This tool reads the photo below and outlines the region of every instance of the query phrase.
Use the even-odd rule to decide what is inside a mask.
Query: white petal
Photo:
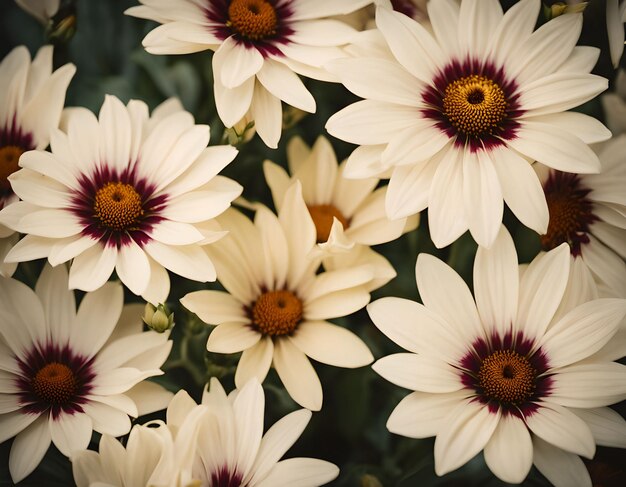
[[[466,151],[463,161],[463,201],[467,209],[466,213],[469,229],[472,236],[480,246],[489,247],[493,244],[501,225],[503,213],[503,205],[502,193],[496,171],[490,158],[485,151],[479,151],[474,155],[470,151]]]
[[[533,437],[533,463],[542,474],[556,487],[592,487],[591,479],[585,465],[579,456],[562,450],[543,440],[537,437]]]
[[[50,415],[49,426],[52,441],[62,454],[69,457],[74,452],[80,450],[84,450],[88,447],[92,433],[92,419],[86,414],[81,413],[73,414],[68,414],[62,413],[58,418],[54,419]]]
[[[130,431],[131,427],[130,419],[126,413],[108,405],[94,401],[82,406],[85,412],[92,420],[94,430],[100,433],[110,435],[116,437],[124,435]]]
[[[334,479],[339,475],[339,471],[338,467],[331,463],[326,461],[312,458],[291,458],[277,463],[270,471],[267,477],[257,484],[257,487],[312,487],[326,484]]]
[[[114,268],[117,258],[117,248],[110,246],[103,246],[99,244],[90,247],[75,258],[70,269],[69,282],[70,289],[80,289],[86,291],[93,291],[101,287],[107,280],[110,276]]]
[[[105,100],[100,111],[99,116],[100,132],[102,136],[102,141],[100,159],[106,162],[121,172],[130,162],[131,134],[132,134],[130,118],[127,109],[118,98],[110,95],[106,95]]]
[[[160,375],[162,372],[158,370],[141,371],[134,368],[125,367],[99,373],[92,383],[93,387],[92,394],[102,396],[120,394],[125,392],[138,383],[146,378],[151,376]]]
[[[395,167],[390,179],[385,203],[388,216],[392,219],[404,217],[420,212],[426,208],[428,204],[431,187],[435,173],[438,167],[438,159],[435,155],[434,159],[414,165],[406,165]]]
[[[257,380],[252,380],[238,392],[233,404],[235,423],[237,454],[237,468],[242,472],[247,472],[252,465],[257,454],[263,434],[264,405],[264,393],[261,385]]]
[[[561,369],[552,378],[551,394],[545,400],[570,407],[589,408],[606,406],[626,399],[626,366],[613,362],[572,365]]]
[[[144,381],[137,384],[125,392],[125,396],[130,398],[136,404],[137,410],[136,414],[130,414],[133,416],[141,416],[163,410],[168,407],[172,399],[173,394],[162,386],[154,382]]]
[[[220,324],[226,322],[236,322],[247,323],[249,319],[241,303],[229,294],[221,291],[203,290],[190,293],[181,298],[181,304],[194,313],[206,323],[214,325]]]
[[[467,285],[459,275],[450,267],[438,259],[428,254],[420,254],[417,260],[415,273],[417,285],[423,302],[428,309],[441,317],[448,323],[453,326],[464,339],[464,343],[473,343],[476,338],[482,338],[485,334],[474,301]]]
[[[237,387],[241,387],[247,382],[255,376],[260,383],[264,381],[272,363],[274,347],[272,339],[266,336],[261,338],[255,345],[243,351],[238,363],[237,369],[235,375],[235,383]]]
[[[116,265],[116,271],[121,281],[136,295],[142,295],[145,291],[151,278],[150,271],[150,264],[144,251],[132,240],[119,249]]]
[[[524,420],[529,429],[537,436],[557,447],[575,454],[584,456],[588,458],[592,458],[595,452],[595,443],[590,430],[586,423],[566,408],[553,404],[541,403],[539,408],[531,414],[525,416]]]
[[[339,367],[355,368],[370,364],[374,359],[367,345],[356,335],[343,327],[322,321],[305,321],[300,323],[295,331],[289,338],[300,350],[310,357],[319,362]]]
[[[206,254],[200,247],[192,245],[186,246],[169,246],[156,241],[151,241],[144,246],[145,251],[157,262],[167,269],[185,278],[201,282],[214,281],[216,277],[215,269],[211,261]]]
[[[254,87],[253,97],[250,109],[251,115],[255,122],[255,127],[260,137],[267,146],[271,148],[277,148],[282,129],[282,109],[281,100],[272,94],[262,86],[260,82],[255,82]]]
[[[214,75],[214,93],[216,108],[221,119],[226,127],[231,127],[241,120],[248,111],[251,105],[255,83],[255,77],[252,77],[239,86],[233,89],[229,89],[224,87],[219,80],[219,76]]]
[[[263,437],[253,466],[250,472],[253,474],[251,479],[242,479],[245,485],[249,480],[251,485],[256,485],[257,480],[262,479],[295,442],[300,436],[309,422],[312,413],[304,408],[293,412],[285,416],[278,421],[267,431]]]
[[[506,141],[507,145],[533,160],[535,160],[555,169],[567,172],[574,172],[583,174],[600,172],[600,163],[596,155],[580,138],[569,133],[564,130],[549,124],[525,120],[517,132],[517,137]]]
[[[58,266],[54,268],[47,264],[42,271],[35,288],[35,292],[41,301],[50,335],[56,343],[64,343],[69,339],[70,333],[70,325],[74,320],[76,313],[76,304],[73,292],[69,291],[68,286],[68,273],[65,266]]]
[[[533,449],[532,440],[527,428],[522,420],[512,415],[502,416],[491,438],[486,445],[484,451],[485,462],[493,473],[504,482],[519,484],[524,480],[532,467],[533,455]]]
[[[224,323],[216,327],[209,336],[207,344],[207,349],[212,352],[219,353],[233,353],[242,351],[255,345],[261,338],[261,333],[253,329],[251,325],[238,323]]]
[[[491,330],[497,331],[500,337],[504,337],[511,329],[517,313],[517,306],[519,287],[518,264],[517,256],[513,240],[505,227],[501,226],[500,231],[496,240],[490,249],[478,248],[474,265],[474,290],[477,306],[482,322]]]
[[[92,357],[100,350],[111,334],[121,314],[123,305],[123,288],[117,283],[110,282],[96,291],[85,295],[78,309],[75,320],[71,325],[71,331],[72,345],[88,357]]]
[[[231,36],[225,40],[217,50],[213,56],[213,69],[215,76],[219,76],[222,84],[228,89],[232,89],[241,85],[248,79],[256,74],[264,66],[264,59],[260,52],[254,47],[250,48],[243,43],[238,42]]]
[[[442,360],[410,353],[399,353],[382,357],[371,366],[377,373],[387,380],[401,387],[416,391],[435,393],[445,393],[458,391],[463,388],[459,371]]]
[[[367,305],[370,299],[370,295],[367,287],[365,285],[328,294],[314,300],[305,303],[304,312],[305,319],[310,320],[325,320],[345,316],[355,312]]]
[[[457,406],[449,415],[446,423],[437,435],[434,446],[435,468],[437,475],[441,476],[458,468],[463,465],[483,449],[491,437],[497,426],[500,419],[500,412],[494,413],[490,412],[488,407],[472,399],[467,399]]]
[[[401,400],[390,415],[386,425],[390,432],[413,438],[426,438],[437,435],[440,430],[444,427],[445,421],[460,402],[468,396],[468,390],[462,390],[454,393],[434,394],[414,391]]]
[[[564,244],[557,248],[535,258],[528,267],[521,278],[517,316],[515,323],[517,330],[523,331],[525,336],[531,339],[535,339],[543,335],[554,315],[561,301],[567,284],[569,271],[569,247]]]
[[[616,411],[608,407],[584,409],[572,409],[573,412],[587,423],[591,430],[595,441],[598,445],[617,448],[626,448],[626,420]]]
[[[319,411],[322,406],[323,395],[320,381],[313,367],[305,354],[293,345],[289,340],[283,339],[277,339],[274,344],[274,363],[277,372],[287,391],[294,400],[302,406],[313,411]]]
[[[11,446],[9,458],[9,470],[13,481],[17,483],[27,476],[39,465],[50,445],[51,441],[51,436],[50,429],[48,425],[48,417],[44,414],[39,417],[19,434],[16,437]]]
[[[546,234],[549,220],[549,213],[543,188],[537,176],[530,163],[516,152],[508,149],[496,151],[492,159],[500,184],[505,202],[518,219],[526,226],[540,234]]]
[[[19,222],[19,231],[22,233],[27,233],[50,238],[60,238],[69,237],[81,233],[84,227],[75,215],[70,212],[63,209],[42,209],[44,210],[35,211],[24,216]]]
[[[314,114],[316,108],[315,100],[297,75],[283,64],[268,59],[263,65],[263,67],[257,74],[258,81],[274,96],[295,107]]]
[[[153,259],[149,257],[150,269],[150,275],[151,277],[148,286],[142,295],[145,300],[153,304],[164,303],[168,296],[170,288],[170,281],[168,272],[163,266],[159,264]]]
[[[32,423],[40,417],[40,415],[34,414],[26,414],[22,411],[15,411],[4,414],[0,414],[0,442],[3,442],[15,436],[26,428]],[[47,419],[46,415],[43,416]]]
[[[600,142],[607,140],[611,137],[611,131],[606,128],[602,123],[595,118],[581,113],[570,111],[557,113],[547,115],[533,117],[533,121],[550,124],[566,131],[580,138],[583,142],[588,144]]]
[[[551,368],[562,367],[584,359],[602,348],[616,333],[622,320],[626,314],[626,300],[605,298],[587,302],[575,308],[550,327],[540,342],[540,346],[547,356]]]

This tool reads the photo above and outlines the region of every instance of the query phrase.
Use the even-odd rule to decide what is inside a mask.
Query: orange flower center
[[[38,371],[31,383],[34,392],[41,400],[51,404],[63,404],[71,400],[75,394],[78,387],[78,382],[73,372],[68,366],[57,362],[53,362],[46,365]]]
[[[275,336],[286,335],[293,332],[302,318],[303,310],[302,302],[290,291],[283,290],[279,291],[270,291],[263,294],[258,298],[253,307],[252,312],[253,322],[259,332],[265,335]]]
[[[242,37],[250,40],[257,41],[271,37],[276,34],[277,22],[277,17],[276,12],[272,4],[266,0],[232,0],[228,9],[229,18],[227,25]]]
[[[344,230],[348,228],[348,221],[336,207],[332,205],[313,205],[307,207],[312,218],[316,228],[317,238],[318,243],[327,241],[330,234],[333,222],[333,218],[335,217],[342,223]]]
[[[141,197],[132,185],[120,182],[109,182],[96,192],[94,206],[94,216],[102,225],[110,229],[121,231],[129,230],[135,228],[138,224],[140,219],[144,214]]]
[[[483,75],[471,75],[455,80],[446,87],[443,99],[443,113],[457,130],[466,134],[476,136],[494,133],[506,115],[507,102],[503,90],[493,81]]]
[[[521,404],[528,400],[532,395],[535,389],[535,381],[537,373],[530,363],[527,358],[511,350],[500,350],[493,353],[483,360],[478,374],[479,384],[486,396],[507,404]]]
[[[15,172],[20,169],[18,164],[20,156],[24,153],[23,149],[17,146],[9,146],[0,147],[0,190],[7,191],[11,189],[11,186],[8,177]]]

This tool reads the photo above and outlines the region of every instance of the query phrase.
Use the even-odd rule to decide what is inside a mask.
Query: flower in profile
[[[596,282],[601,296],[626,298],[626,218],[626,168],[624,156],[626,152],[626,135],[622,135],[600,146],[598,152],[602,167],[602,172],[598,174],[574,174],[538,167],[550,214],[550,222],[546,233],[540,237],[543,250],[550,250],[565,242],[569,245],[572,259],[572,266],[579,265],[573,261],[580,260],[588,270],[587,274]]]
[[[281,135],[282,115],[281,101],[307,112],[314,112],[316,108],[315,100],[296,74],[326,81],[336,80],[322,67],[327,61],[344,56],[340,47],[350,42],[355,31],[345,23],[323,17],[351,13],[373,0],[352,0],[320,2],[316,0],[212,0],[205,2],[190,0],[172,0],[166,4],[140,0],[143,5],[132,7],[125,12],[129,15],[154,20],[162,24],[147,35],[142,43],[151,54],[181,54],[213,49],[214,95],[219,116],[227,127],[232,127],[248,114],[255,123],[255,129],[267,146],[276,148]]]
[[[172,396],[155,384],[141,381],[149,377],[163,374],[160,369],[172,347],[167,335],[150,332],[132,333],[140,315],[123,311],[123,288],[118,283],[108,283],[95,292],[85,294],[77,311],[73,292],[68,290],[68,273],[63,265],[54,268],[45,267],[33,291],[21,282],[6,278],[0,278],[0,337],[2,389],[0,393],[0,443],[14,437],[9,457],[9,469],[14,482],[18,482],[32,472],[42,459],[52,442],[62,454],[69,456],[73,451],[86,449],[94,431],[115,436],[127,434],[131,426],[129,415],[135,417],[164,407]]]
[[[57,128],[60,120],[67,88],[75,72],[75,65],[67,64],[53,72],[52,67],[53,46],[43,46],[32,61],[27,48],[22,45],[13,49],[0,64],[0,209],[18,200],[11,187],[8,177],[19,169],[18,162],[23,152],[34,149],[45,149],[49,143],[51,130]],[[7,277],[12,276],[17,264],[13,263],[2,263],[11,246],[17,241],[17,237],[12,230],[0,224],[0,275]]]
[[[216,264],[220,282],[228,292],[206,290],[189,293],[181,299],[181,303],[208,324],[218,325],[209,336],[207,347],[210,352],[227,353],[243,352],[236,369],[235,382],[240,388],[253,376],[262,382],[273,364],[287,391],[297,403],[311,410],[319,410],[322,405],[322,388],[318,377],[307,356],[330,365],[353,368],[371,363],[373,357],[365,343],[349,330],[325,320],[344,316],[359,310],[369,302],[371,281],[375,278],[374,264],[361,262],[357,265],[316,274],[321,260],[310,256],[316,241],[316,230],[302,197],[300,184],[297,180],[286,192],[278,217],[264,207],[257,209],[254,223],[237,211],[229,210],[219,222],[230,232],[225,238],[206,249]]]
[[[474,299],[460,276],[437,258],[424,254],[418,256],[416,270],[417,287],[425,305],[408,300],[390,297],[379,299],[368,306],[370,317],[379,329],[408,352],[383,357],[373,365],[374,370],[391,382],[414,391],[402,400],[391,414],[386,426],[391,432],[415,438],[436,436],[434,449],[436,474],[443,475],[463,465],[483,449],[488,468],[505,482],[520,483],[525,479],[533,463],[555,485],[591,485],[590,478],[579,455],[592,459],[596,445],[626,447],[626,422],[607,406],[626,398],[626,367],[594,355],[614,337],[626,312],[626,300],[609,298],[573,303],[566,309],[560,309],[569,275],[569,248],[565,244],[537,257],[523,272],[519,272],[514,243],[503,226],[491,249],[479,248],[474,265]]]
[[[593,117],[566,111],[591,99],[607,87],[607,80],[589,73],[598,58],[599,49],[576,45],[582,26],[581,14],[562,15],[533,30],[541,4],[539,0],[521,0],[504,14],[498,0],[463,0],[460,5],[452,0],[429,1],[428,10],[434,36],[420,24],[398,12],[378,6],[375,22],[393,55],[392,59],[372,47],[372,55],[332,61],[325,66],[350,90],[364,99],[334,114],[325,125],[330,134],[359,146],[349,157],[345,172],[347,177],[369,177],[391,173],[385,206],[390,218],[402,218],[428,208],[431,237],[438,248],[450,244],[468,229],[481,246],[490,246],[496,238],[503,217],[503,200],[522,223],[543,235],[548,227],[548,210],[541,185],[531,165],[535,160],[565,172],[592,173],[600,171],[599,160],[587,144],[610,138],[610,132]]]
[[[69,287],[90,291],[104,285],[114,269],[122,282],[134,293],[153,303],[164,303],[169,292],[169,279],[166,268],[188,279],[204,282],[215,280],[215,267],[201,247],[222,237],[223,233],[213,219],[225,210],[243,189],[235,181],[216,175],[235,157],[237,150],[229,146],[208,146],[210,132],[208,125],[194,125],[193,117],[174,100],[161,104],[149,119],[146,103],[132,99],[126,107],[114,96],[107,96],[98,119],[87,109],[71,109],[66,117],[67,132],[52,131],[51,152],[27,151],[20,159],[21,170],[10,177],[14,192],[23,199],[0,212],[0,222],[26,235],[7,255],[7,262],[20,262],[45,257],[54,266],[73,259],[70,271]]]

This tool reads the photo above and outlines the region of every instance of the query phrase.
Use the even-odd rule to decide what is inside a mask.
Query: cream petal
[[[213,56],[213,71],[215,75],[220,77],[220,81],[226,89],[232,89],[242,85],[247,80],[259,72],[264,65],[264,59],[260,52],[256,49],[236,40],[232,36],[224,40]]]
[[[59,266],[54,268],[50,266],[45,266],[42,271],[35,287],[35,291],[40,300],[44,310],[45,318],[50,337],[55,343],[65,343],[70,337],[70,324],[74,321],[76,314],[76,303],[74,295],[68,288],[68,272],[65,266]]]
[[[15,411],[4,414],[0,414],[0,443],[1,443],[15,436],[27,428],[27,427],[41,416],[37,414],[26,414],[22,411]],[[47,419],[46,415],[43,416]]]
[[[92,420],[94,430],[102,434],[110,435],[116,437],[122,436],[128,433],[131,428],[131,421],[126,413],[108,405],[97,402],[92,402],[82,406],[85,412]]]
[[[556,487],[591,487],[592,483],[587,468],[579,456],[565,451],[537,437],[533,437],[533,463],[542,474]]]
[[[492,436],[500,420],[500,410],[496,413],[490,412],[488,407],[470,398],[459,404],[448,416],[442,429],[438,433],[434,444],[435,466],[435,471],[439,477],[462,466],[484,448]]]
[[[130,161],[131,138],[132,134],[130,118],[127,109],[117,97],[110,95],[106,95],[99,114],[100,133],[102,137],[100,149],[100,159],[116,169],[120,172],[129,165]]]
[[[339,367],[355,368],[370,364],[374,359],[367,345],[354,333],[342,327],[323,321],[303,321],[289,338],[296,346],[308,356],[319,362]]]
[[[134,368],[125,367],[99,373],[92,383],[92,394],[101,396],[121,394],[127,391],[135,385],[148,377],[163,374],[158,370],[141,371]]]
[[[214,76],[214,93],[216,108],[220,118],[226,127],[232,127],[244,117],[250,108],[252,102],[255,83],[255,77],[251,77],[239,86],[233,89],[226,89],[219,80],[219,76]]]
[[[116,272],[121,281],[136,295],[141,295],[146,289],[150,280],[150,266],[147,255],[143,251],[132,239],[128,244],[121,247],[118,252],[118,257],[116,263]]]
[[[498,26],[503,17],[503,12],[499,0],[483,0],[479,1],[475,0],[466,1],[461,3],[458,19],[458,40],[465,56],[471,55],[480,59],[484,58],[489,47],[489,42],[492,34]]]
[[[519,297],[517,313],[517,317],[514,323],[514,331],[524,331],[524,336],[532,339],[536,339],[542,336],[550,323],[562,299],[567,284],[569,272],[569,247],[565,243],[547,253],[536,257],[531,263],[521,277],[519,289]]]
[[[236,353],[254,346],[260,340],[262,335],[248,324],[236,323],[224,323],[217,326],[210,334],[207,344],[207,349],[212,352],[219,353]]]
[[[264,88],[260,82],[256,82],[254,85],[253,99],[250,108],[251,115],[255,122],[255,127],[258,134],[265,144],[269,147],[274,149],[278,147],[278,143],[281,135],[282,127],[282,109],[281,100]]]
[[[436,436],[445,425],[445,421],[460,402],[468,397],[468,391],[462,390],[454,393],[434,394],[414,391],[402,399],[392,412],[386,424],[388,430],[393,433],[412,438],[425,438]]]
[[[332,463],[322,460],[311,458],[291,458],[277,463],[270,471],[267,476],[257,484],[257,487],[307,487],[323,485],[335,479],[339,474],[339,468]]]
[[[271,366],[274,350],[274,346],[271,338],[267,337],[262,337],[255,345],[243,351],[236,370],[235,377],[235,383],[237,387],[241,387],[251,379],[255,377],[260,382],[264,381]]]
[[[316,109],[316,105],[315,100],[297,75],[290,69],[283,64],[268,59],[263,65],[263,67],[257,74],[258,81],[264,86],[266,90],[274,96],[290,105],[310,113],[314,113]]]
[[[521,483],[527,476],[532,466],[533,458],[533,448],[531,436],[526,426],[522,420],[512,415],[502,416],[491,438],[485,446],[484,451],[485,461],[491,471],[502,481],[517,484]]]
[[[273,359],[276,370],[287,391],[294,400],[302,406],[313,411],[319,411],[322,406],[323,394],[321,384],[317,375],[307,356],[287,339],[277,339],[274,343],[274,354]]]
[[[533,121],[552,125],[569,133],[580,138],[584,143],[588,144],[600,142],[607,140],[611,137],[611,131],[595,118],[581,113],[570,111],[559,113],[554,113],[547,115],[538,116],[532,118]]]
[[[149,258],[148,260],[150,264],[150,280],[146,289],[142,295],[145,300],[153,304],[164,303],[169,295],[170,285],[170,280],[167,270],[153,259]]]
[[[207,255],[201,248],[191,245],[169,246],[153,240],[144,245],[144,250],[157,262],[167,269],[183,277],[196,281],[203,282],[214,281],[216,278],[216,272],[212,262]]]
[[[400,166],[394,168],[389,183],[388,190],[386,194],[386,206],[388,216],[393,219],[400,218],[415,214],[424,210],[428,205],[433,178],[438,167],[438,159],[436,155],[433,159],[411,166]]]
[[[409,353],[399,353],[382,357],[371,366],[377,373],[387,380],[397,385],[411,390],[432,393],[446,393],[458,391],[464,387],[461,381],[461,375],[459,371],[441,359]]]
[[[519,286],[518,263],[517,255],[513,241],[506,228],[502,225],[496,240],[489,250],[479,246],[475,259],[473,280],[476,303],[482,321],[488,329],[496,331],[501,338],[511,331],[517,312]]]
[[[115,247],[100,244],[91,246],[80,254],[74,258],[70,269],[69,282],[70,289],[80,289],[88,292],[93,291],[103,286],[112,273],[116,263],[118,251]]]
[[[18,483],[32,472],[40,463],[49,448],[51,441],[51,434],[46,415],[41,415],[25,429],[21,433],[17,435],[11,446],[9,458],[9,470],[13,481]]]
[[[248,472],[254,461],[257,455],[263,434],[263,426],[265,405],[263,388],[259,382],[253,379],[240,390],[234,400],[233,404],[233,408],[235,423],[235,438],[237,451],[236,455],[237,461],[237,468],[244,472]]]
[[[92,435],[92,419],[86,414],[81,413],[75,414],[71,414],[61,413],[59,417],[54,419],[51,415],[49,419],[49,427],[52,441],[61,453],[68,457],[75,451],[87,449]]]
[[[555,404],[541,403],[536,411],[524,417],[524,421],[528,427],[535,435],[557,447],[569,452],[589,458],[592,458],[595,452],[595,443],[590,430],[586,423],[566,408]]]
[[[182,305],[195,314],[206,323],[216,325],[227,322],[233,322],[248,323],[249,319],[243,307],[242,303],[227,293],[221,291],[205,290],[201,290],[189,293],[180,300]]]

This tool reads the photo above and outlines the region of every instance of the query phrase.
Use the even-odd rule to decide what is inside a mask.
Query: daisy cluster
[[[7,45],[0,68],[0,437],[6,474],[18,485],[76,485],[80,487],[224,487],[438,485],[500,484],[586,486],[626,482],[613,448],[626,448],[626,146],[626,77],[618,69],[623,53],[626,1],[543,3],[533,0],[127,0],[126,17],[105,2],[15,0],[45,28],[47,43],[32,53],[26,45]],[[113,43],[119,32],[108,31],[114,53],[130,65],[113,81],[90,55],[105,24],[125,26],[132,43]],[[5,19],[28,20],[16,7]],[[99,19],[110,8],[120,19]]]

